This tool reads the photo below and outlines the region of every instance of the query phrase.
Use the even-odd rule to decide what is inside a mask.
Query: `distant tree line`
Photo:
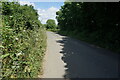
[[[59,33],[61,33],[67,35],[68,35],[79,38],[81,40],[87,41],[94,44],[98,45],[102,47],[110,49],[117,52],[120,52],[120,2],[109,3],[109,2],[100,3],[90,2],[92,3],[82,2],[65,2],[63,6],[61,6],[61,9],[55,14],[57,14],[56,18],[58,22],[58,25],[60,29]]]
[[[56,31],[57,30],[57,26],[55,22],[56,21],[52,19],[48,19],[46,22],[46,24],[44,24],[44,27],[46,27],[46,29],[52,31]]]

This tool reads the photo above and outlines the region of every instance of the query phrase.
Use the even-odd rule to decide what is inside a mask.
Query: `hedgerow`
[[[56,18],[58,22],[58,26],[59,30],[58,32],[65,35],[69,35],[70,36],[95,45],[103,48],[108,49],[115,52],[120,53],[120,14],[120,4],[119,2],[113,3],[107,3],[109,2],[102,3],[98,3],[94,2],[90,3],[84,2],[65,2],[63,6],[61,6],[61,9],[55,14],[57,15]]]
[[[42,61],[46,47],[46,35],[45,30],[42,26],[42,25],[38,19],[38,15],[36,10],[30,5],[31,6],[25,5],[21,6],[18,2],[2,2],[2,27],[0,27],[0,31],[2,31],[1,35],[2,39],[2,44],[0,47],[2,49],[2,53],[0,56],[2,64],[1,68],[2,70],[2,78],[36,78],[41,71],[42,69]]]

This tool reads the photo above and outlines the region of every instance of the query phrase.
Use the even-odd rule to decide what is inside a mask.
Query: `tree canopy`
[[[63,6],[61,6],[61,9],[55,14],[57,15],[56,18],[58,22],[58,26],[59,26],[61,32],[65,32],[67,34],[73,34],[82,40],[84,40],[98,45],[113,50],[114,47],[115,51],[120,52],[120,33],[120,9],[120,4],[119,2],[113,3],[107,3],[109,2],[101,3],[97,3],[93,2],[89,3],[85,2],[65,2]]]
[[[46,23],[46,28],[49,29],[55,29],[56,27],[56,25],[55,20],[51,19],[48,19]]]

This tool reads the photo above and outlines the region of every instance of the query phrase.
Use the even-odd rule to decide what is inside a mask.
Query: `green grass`
[[[58,29],[47,29],[48,31],[57,32],[60,30]]]

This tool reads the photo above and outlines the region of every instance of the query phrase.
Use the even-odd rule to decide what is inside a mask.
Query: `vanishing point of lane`
[[[43,78],[118,78],[119,74],[119,68],[118,70],[119,64],[118,66],[119,60],[118,62],[119,56],[119,54],[113,53],[107,50],[97,47],[96,47],[93,45],[88,44],[84,42],[77,40],[64,36],[62,36],[58,34],[51,32],[47,32],[47,49],[44,61],[44,71]]]

